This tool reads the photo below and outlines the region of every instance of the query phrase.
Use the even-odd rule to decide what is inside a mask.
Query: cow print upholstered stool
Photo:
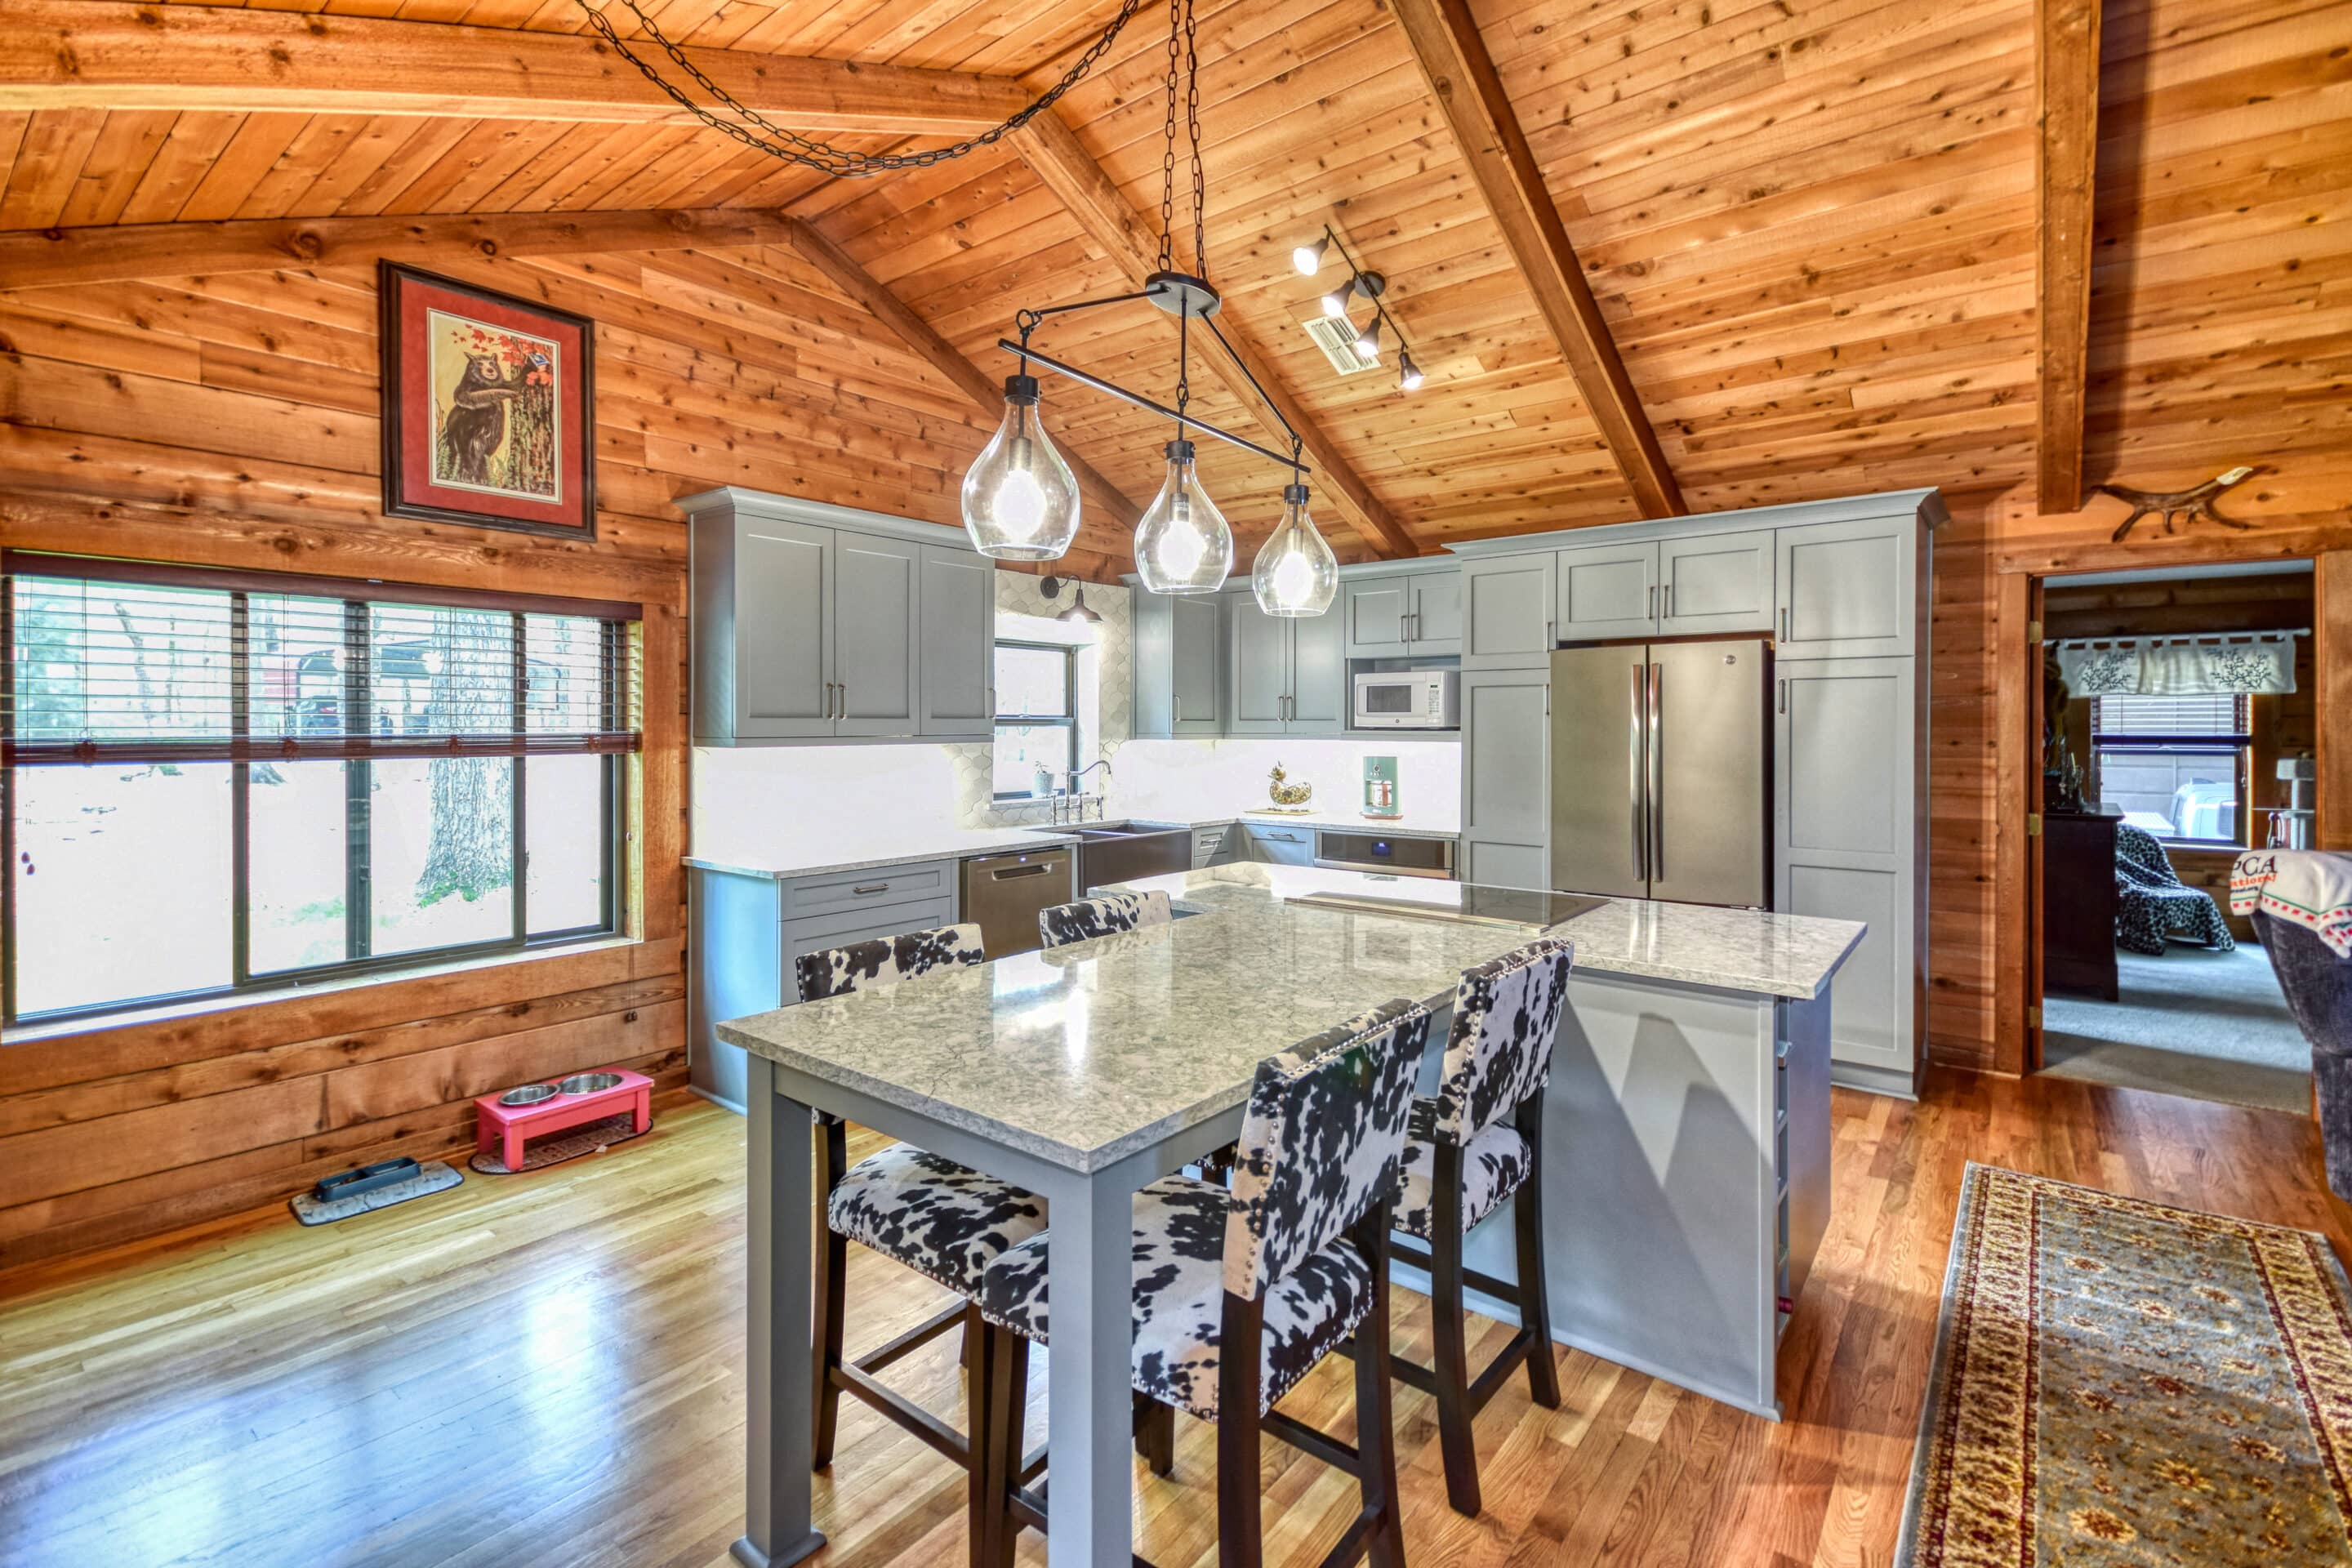
[[[1135,1291],[1130,1375],[1136,1392],[1217,1424],[1220,1562],[1253,1566],[1262,1562],[1259,1448],[1265,1432],[1358,1477],[1360,1516],[1327,1563],[1402,1563],[1388,1360],[1388,1242],[1417,1068],[1430,1024],[1422,1007],[1399,999],[1259,1064],[1244,1118],[1239,1169],[1232,1190],[1179,1175],[1155,1182],[1136,1195],[1132,1226]],[[1045,1500],[1023,1485],[1041,1466],[1020,1452],[1028,1345],[1049,1341],[1048,1234],[1009,1250],[982,1279],[984,1396],[973,1424],[983,1453],[973,1479],[978,1561],[991,1568],[1010,1564],[1020,1528],[1045,1529]],[[1270,1408],[1331,1351],[1353,1340],[1359,1441],[1353,1449]]]
[[[877,1381],[874,1373],[960,1323],[965,1328],[967,1363],[982,1329],[973,1305],[985,1268],[1007,1249],[1045,1231],[1047,1213],[1044,1199],[951,1161],[900,1142],[847,1167],[845,1127],[841,1119],[819,1113],[824,1163],[819,1195],[824,1210],[814,1294],[820,1367],[814,1410],[814,1467],[823,1469],[832,1462],[841,1393],[848,1392],[935,1446],[942,1423]],[[803,1004],[906,980],[936,969],[985,962],[979,926],[966,923],[810,952],[797,959],[798,995]],[[845,1363],[842,1351],[846,1247],[853,1239],[954,1291],[962,1300],[859,1361]],[[970,1468],[973,1441],[968,1433],[952,1454]]]
[[[1171,901],[1166,892],[1155,890],[1142,893],[1108,894],[1042,909],[1038,914],[1041,942],[1048,949],[1146,927],[1169,924],[1173,920]]]
[[[1398,1258],[1427,1268],[1431,1277],[1435,1366],[1393,1362],[1397,1378],[1435,1396],[1449,1500],[1457,1511],[1475,1518],[1482,1506],[1472,1422],[1521,1357],[1526,1359],[1532,1399],[1556,1409],[1559,1397],[1545,1286],[1538,1173],[1542,1105],[1572,960],[1571,943],[1548,938],[1465,973],[1457,985],[1437,1096],[1415,1099],[1396,1215],[1398,1227],[1428,1244],[1427,1251],[1400,1241],[1393,1248]],[[1518,1307],[1522,1327],[1475,1382],[1466,1371],[1465,1284]],[[1468,1232],[1516,1194],[1517,1285],[1466,1268],[1463,1256]]]

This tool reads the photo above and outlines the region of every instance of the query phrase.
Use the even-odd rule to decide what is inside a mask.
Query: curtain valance
[[[2294,633],[2269,633],[2242,637],[2204,638],[2118,638],[2061,642],[2057,647],[2059,665],[2070,694],[2077,698],[2132,695],[2273,694],[2295,690]]]

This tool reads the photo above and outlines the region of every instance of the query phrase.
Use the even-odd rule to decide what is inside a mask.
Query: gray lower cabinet
[[[1510,887],[1549,887],[1549,668],[1536,668],[1465,671],[1461,683],[1463,730],[1461,747],[1462,784],[1461,880]]]
[[[1239,847],[1245,837],[1244,831],[1236,824],[1221,824],[1209,826],[1196,827],[1193,832],[1192,866],[1195,869],[1234,862],[1241,858]]]
[[[1926,986],[1924,810],[1916,795],[1919,761],[1914,735],[1925,735],[1925,721],[1916,715],[1916,671],[1909,658],[1784,661],[1776,679],[1774,905],[1784,912],[1865,921],[1870,929],[1838,974],[1831,1024],[1832,1062],[1841,1079],[1908,1093],[1914,1088],[1916,1031]]]
[[[932,524],[730,488],[686,498],[678,503],[689,515],[692,735],[705,744],[888,738],[983,739],[992,732],[985,673],[992,665],[993,567],[949,531]]]
[[[1780,659],[1909,655],[1916,651],[1918,608],[1926,600],[1917,582],[1918,517],[1907,511],[1896,516],[1782,528],[1776,533],[1779,654]]]
[[[1129,575],[1134,647],[1134,734],[1139,738],[1214,737],[1225,733],[1223,595],[1176,596],[1148,593]]]
[[[1557,555],[1557,637],[1570,642],[1649,637],[1654,632],[1658,596],[1658,544],[1646,542],[1562,549]]]
[[[1776,534],[1769,531],[1755,530],[1662,541],[1659,544],[1659,636],[1685,636],[1721,633],[1768,633],[1773,628]]]
[[[1239,826],[1245,841],[1246,858],[1255,862],[1297,866],[1311,865],[1314,858],[1316,831],[1312,827],[1246,821]]]
[[[1463,669],[1519,668],[1546,663],[1556,643],[1558,551],[1532,554],[1470,558],[1465,561],[1460,575]]]
[[[1338,735],[1344,731],[1349,714],[1344,617],[1328,614],[1308,617],[1273,617],[1260,610],[1252,593],[1227,594],[1227,714],[1224,733],[1231,735]]]

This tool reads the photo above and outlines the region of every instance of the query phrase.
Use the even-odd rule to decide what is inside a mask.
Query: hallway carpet
[[[2311,1056],[2261,947],[2249,941],[2231,953],[2175,942],[2162,958],[2117,952],[2120,1000],[2115,1004],[2051,994],[2044,1003],[2044,1070],[2055,1076],[2122,1087],[2152,1089],[2210,1100],[2305,1112],[2310,1103]]]

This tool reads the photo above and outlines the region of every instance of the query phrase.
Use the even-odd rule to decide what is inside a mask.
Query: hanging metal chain
[[[1170,29],[1167,47],[1168,62],[1165,81],[1161,217],[1158,270],[1173,271],[1172,237],[1174,225],[1174,203],[1177,122],[1176,110],[1180,66],[1179,36],[1182,0],[1170,0]]]
[[[1193,0],[1182,0],[1188,131],[1190,144],[1195,271],[1204,279],[1207,276],[1205,243],[1205,183],[1201,144],[1200,100],[1197,79]]]
[[[607,16],[585,0],[575,0],[603,39],[665,94],[702,122],[749,147],[839,177],[851,178],[925,167],[961,157],[996,142],[1047,110],[1089,71],[1139,8],[1142,0],[1123,0],[1119,10],[1095,40],[1050,89],[1008,120],[975,136],[946,146],[908,153],[868,153],[811,139],[778,125],[736,100],[694,63],[682,47],[663,33],[635,0],[618,0],[635,16],[646,34],[704,91],[746,124],[723,118],[675,86],[621,38]]]

